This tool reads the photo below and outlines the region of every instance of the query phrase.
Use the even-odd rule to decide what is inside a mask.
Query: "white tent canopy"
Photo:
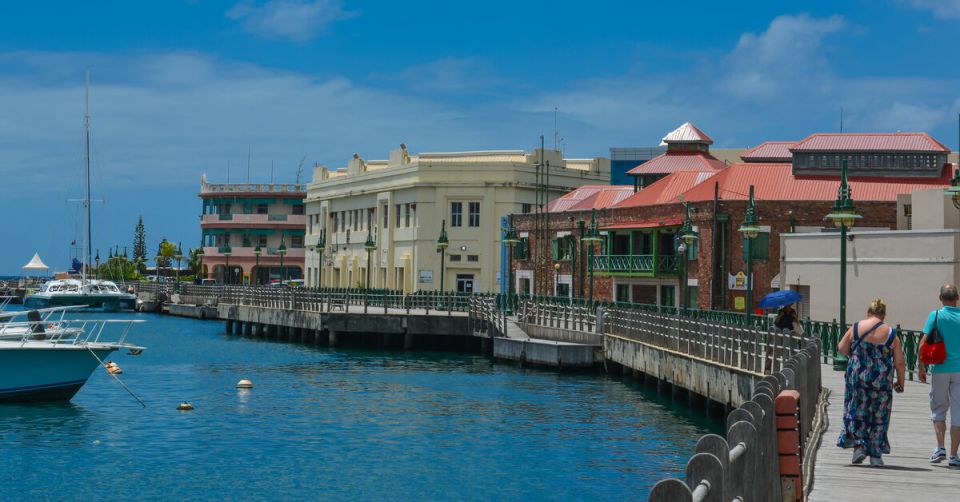
[[[37,252],[35,254],[29,263],[22,267],[25,270],[48,270],[48,268],[42,261]]]

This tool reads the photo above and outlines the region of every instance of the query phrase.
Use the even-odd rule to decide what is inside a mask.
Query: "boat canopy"
[[[48,266],[44,264],[38,254],[39,253],[35,253],[35,254],[28,264],[22,267],[25,270],[48,270]]]

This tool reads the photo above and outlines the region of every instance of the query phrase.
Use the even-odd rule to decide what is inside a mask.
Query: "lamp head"
[[[554,266],[555,271],[559,271],[561,267],[560,263],[555,263]]]

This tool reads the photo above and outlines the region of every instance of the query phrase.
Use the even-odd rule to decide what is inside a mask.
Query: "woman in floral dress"
[[[856,323],[845,333],[838,346],[839,353],[849,356],[845,377],[845,386],[843,428],[837,441],[837,446],[844,448],[854,448],[852,463],[859,464],[869,455],[871,466],[883,467],[882,455],[891,452],[887,434],[891,415],[893,391],[903,392],[905,373],[905,362],[902,348],[894,328],[883,323],[887,307],[879,298],[872,301],[867,312],[867,318]],[[894,370],[896,370],[896,383],[894,383]]]

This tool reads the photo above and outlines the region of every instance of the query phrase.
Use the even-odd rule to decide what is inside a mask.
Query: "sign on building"
[[[418,283],[433,283],[433,270],[418,270]]]

